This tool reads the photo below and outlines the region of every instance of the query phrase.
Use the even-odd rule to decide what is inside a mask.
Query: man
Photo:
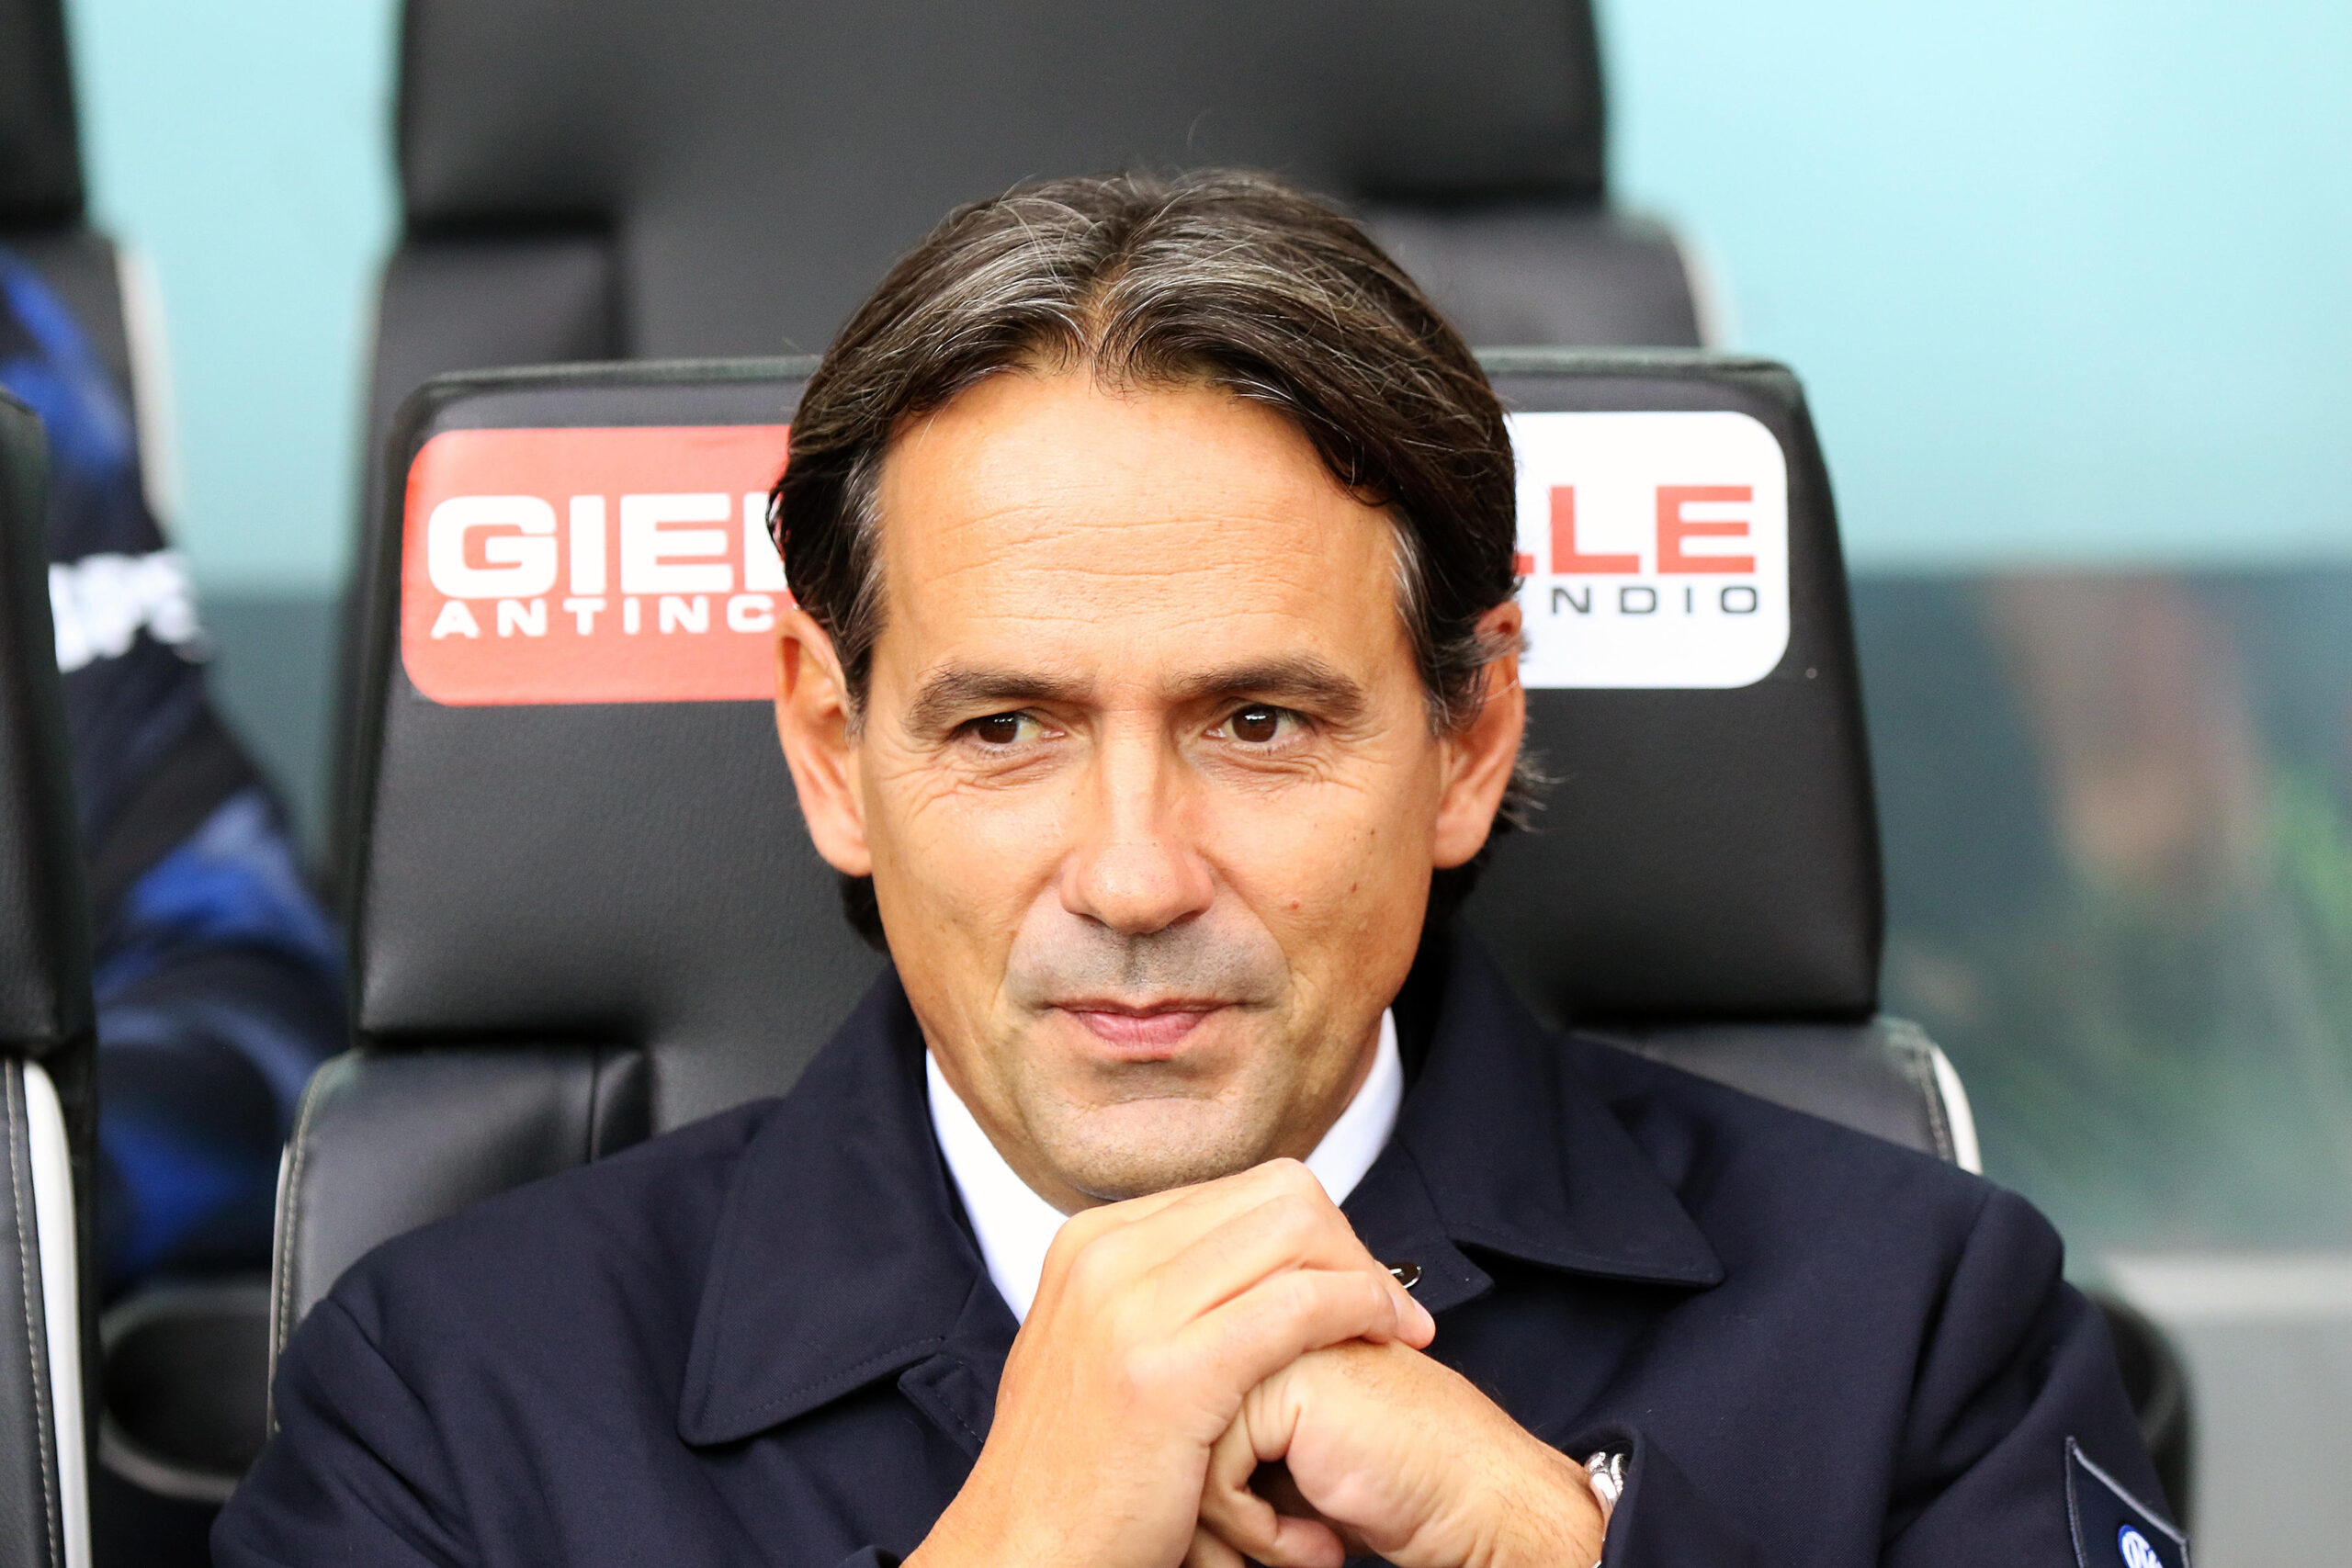
[[[805,392],[774,512],[797,604],[778,645],[776,720],[808,829],[895,967],[786,1099],[743,1108],[394,1242],[347,1274],[296,1336],[277,1386],[282,1429],[215,1531],[222,1564],[837,1562],[1334,1565],[1351,1553],[1415,1565],[2075,1562],[2081,1485],[2154,1495],[2099,1320],[2060,1280],[2057,1238],[2020,1201],[1932,1161],[1597,1045],[1547,1038],[1443,915],[1521,779],[1512,461],[1498,405],[1460,340],[1352,223],[1273,184],[1226,177],[1060,182],[964,209],[902,262],[850,323]]]

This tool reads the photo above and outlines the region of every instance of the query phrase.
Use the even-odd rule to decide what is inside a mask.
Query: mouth
[[[1090,1031],[1114,1055],[1125,1061],[1141,1062],[1169,1059],[1204,1020],[1233,1004],[1225,1001],[1186,998],[1137,1006],[1110,1000],[1090,999],[1060,1003],[1057,1008]]]

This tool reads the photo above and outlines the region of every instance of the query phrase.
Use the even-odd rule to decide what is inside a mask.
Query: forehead
[[[1010,373],[989,379],[898,435],[885,462],[878,496],[887,613],[876,660],[914,674],[943,660],[978,657],[1066,666],[1070,673],[1117,675],[1258,655],[1313,652],[1363,675],[1400,648],[1394,531],[1385,513],[1349,494],[1330,476],[1304,435],[1281,412],[1208,387],[1105,392],[1083,371],[1053,375]]]

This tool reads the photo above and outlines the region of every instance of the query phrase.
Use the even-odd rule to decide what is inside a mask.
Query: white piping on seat
[[[176,405],[160,286],[152,262],[141,249],[118,243],[116,255],[122,319],[130,364],[132,408],[144,494],[151,510],[167,535],[179,518],[183,491],[176,427]]]
[[[1954,1163],[1973,1175],[1984,1173],[1980,1145],[1968,1095],[1959,1075],[1940,1047],[1929,1041],[1928,1044],[1937,1087],[1944,1105],[1953,1144]]]
[[[92,1553],[82,1378],[75,1210],[69,1150],[62,1108],[51,1079],[38,1063],[22,1065],[42,1303],[62,1529],[65,1568],[91,1568]]]

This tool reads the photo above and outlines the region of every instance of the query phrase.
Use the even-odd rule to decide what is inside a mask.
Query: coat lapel
[[[1488,1281],[1461,1248],[1482,1249],[1562,1271],[1688,1287],[1718,1284],[1724,1271],[1713,1249],[1657,1168],[1520,1003],[1476,940],[1458,932],[1450,944],[1448,969],[1430,1046],[1387,1150],[1344,1208],[1376,1257],[1420,1263],[1425,1281],[1416,1293],[1435,1312],[1482,1292]]]
[[[925,1108],[920,1031],[892,973],[884,975],[746,1148],[722,1212],[681,1393],[678,1430],[689,1444],[728,1443],[781,1423],[932,1358],[967,1331],[967,1308],[976,1292],[995,1299],[933,1144]]]

